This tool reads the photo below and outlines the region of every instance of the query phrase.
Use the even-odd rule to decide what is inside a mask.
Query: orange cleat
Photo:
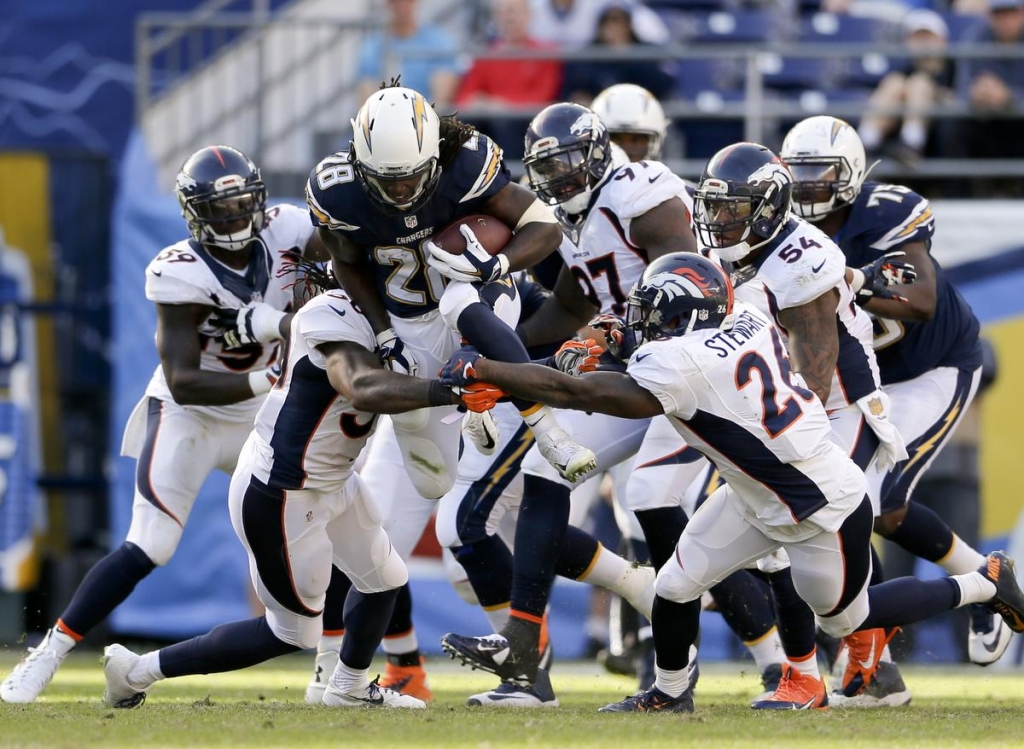
[[[885,646],[900,629],[894,628],[888,631],[882,628],[858,631],[843,638],[843,644],[847,650],[848,660],[839,691],[844,697],[853,697],[866,688],[875,678]]]
[[[752,709],[785,710],[828,709],[828,697],[824,679],[802,674],[788,663],[781,664],[782,676],[777,689],[769,696],[751,703]]]
[[[393,690],[416,698],[426,703],[433,703],[434,697],[429,685],[424,665],[424,659],[421,655],[419,665],[413,666],[398,666],[387,662],[384,675],[379,679],[379,686]]]

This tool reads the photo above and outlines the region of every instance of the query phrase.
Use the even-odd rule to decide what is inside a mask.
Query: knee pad
[[[456,282],[450,282],[445,289],[439,302],[439,311],[446,324],[452,330],[458,333],[458,320],[461,314],[468,306],[481,301],[479,293],[475,287],[468,283]]]
[[[268,608],[266,612],[267,623],[275,636],[283,642],[304,649],[313,648],[317,646],[323,631],[322,616],[306,617],[281,609],[273,610]]]
[[[706,587],[688,574],[675,561],[670,559],[658,573],[655,582],[655,594],[667,600],[679,603],[683,603],[700,599]]]
[[[841,613],[832,616],[824,617],[815,612],[819,627],[827,634],[836,638],[842,638],[857,630],[867,617],[869,612],[869,606],[867,590],[867,585],[864,589]]]
[[[362,579],[352,578],[353,586],[362,593],[378,593],[398,588],[406,584],[409,579],[407,567],[399,554],[395,551],[386,534],[381,530],[379,537],[374,540],[371,550],[371,555],[376,564],[373,573]]]
[[[134,512],[129,530],[125,540],[133,544],[143,551],[156,566],[164,566],[170,561],[181,539],[183,528],[172,518],[153,506],[151,509]]]

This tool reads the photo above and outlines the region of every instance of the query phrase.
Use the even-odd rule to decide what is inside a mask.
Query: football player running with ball
[[[467,346],[452,356],[442,373],[441,382],[459,388],[481,383],[554,405],[639,419],[666,413],[687,443],[708,456],[726,480],[690,520],[671,559],[659,571],[652,619],[656,651],[656,681],[654,687],[601,709],[606,712],[692,712],[690,649],[697,637],[701,594],[728,574],[781,548],[787,551],[797,592],[812,608],[820,628],[838,638],[861,629],[890,627],[926,618],[965,604],[984,604],[1017,629],[1024,631],[1024,596],[1017,583],[1012,562],[1001,552],[990,553],[978,570],[937,580],[904,578],[869,587],[873,514],[863,473],[833,438],[824,405],[791,367],[780,329],[756,307],[735,301],[731,281],[712,261],[693,254],[674,254],[652,262],[628,297],[627,322],[641,337],[625,373],[593,372],[575,378],[542,366],[493,362]]]
[[[256,414],[276,376],[272,370],[279,357],[279,342],[287,335],[293,296],[276,278],[287,261],[285,253],[306,250],[306,255],[327,257],[303,210],[287,205],[266,208],[267,192],[258,168],[241,152],[226,146],[206,146],[190,156],[177,176],[175,190],[192,237],[162,250],[146,269],[146,296],[157,305],[156,342],[161,361],[126,426],[122,453],[137,459],[136,482],[131,524],[124,542],[92,568],[40,646],[33,649],[0,686],[0,698],[7,702],[33,703],[74,646],[124,600],[149,573],[172,558],[200,488],[215,468],[231,474]]]

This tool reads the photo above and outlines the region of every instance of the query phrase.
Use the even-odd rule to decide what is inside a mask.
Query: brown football
[[[512,232],[508,226],[495,217],[479,214],[464,217],[448,225],[433,237],[433,241],[444,250],[455,255],[462,255],[466,248],[465,239],[460,231],[460,226],[467,223],[483,247],[492,257],[503,250],[512,237]]]

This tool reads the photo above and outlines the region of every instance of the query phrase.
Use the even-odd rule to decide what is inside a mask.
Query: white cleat
[[[562,477],[571,482],[577,482],[583,475],[597,468],[597,460],[593,451],[574,442],[563,429],[555,427],[540,435],[536,435],[536,444],[541,454],[558,472]]]
[[[500,429],[489,411],[480,413],[468,410],[462,422],[462,431],[481,454],[489,456],[495,452],[500,438]]]
[[[329,682],[323,694],[323,704],[329,707],[348,708],[391,708],[426,709],[426,702],[379,685],[377,677],[366,686],[352,691],[343,691]]]
[[[306,688],[305,697],[305,702],[309,704],[322,704],[325,691],[328,683],[339,661],[339,651],[330,650],[323,652],[318,652],[316,656],[314,672],[313,676]]]
[[[145,701],[146,695],[145,691],[139,691],[130,686],[128,682],[128,675],[142,657],[117,643],[105,648],[102,660],[106,683],[104,701],[106,705],[116,708],[133,708],[139,706]]]
[[[970,607],[971,619],[968,642],[968,652],[970,661],[976,665],[987,666],[999,660],[1006,651],[1012,639],[1013,632],[999,614],[989,611],[984,605],[976,604]]]
[[[70,640],[66,635],[51,629],[37,647],[29,649],[25,658],[17,665],[0,686],[0,700],[7,703],[24,704],[33,703],[53,678],[70,648],[66,649],[63,654],[56,648],[54,638],[65,637]],[[75,644],[71,640],[71,647]]]

